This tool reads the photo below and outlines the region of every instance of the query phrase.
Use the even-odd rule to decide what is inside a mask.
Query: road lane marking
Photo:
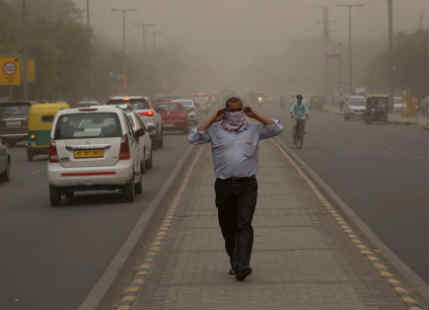
[[[162,241],[169,231],[169,227],[174,216],[177,208],[182,200],[183,195],[188,185],[196,165],[205,149],[201,147],[195,157],[187,171],[181,185],[178,190],[173,199],[160,226],[159,230],[150,246],[149,251],[143,260],[147,262],[147,259],[154,260],[149,256],[153,256],[157,253],[161,252]],[[142,270],[134,274],[134,279],[128,287],[124,291],[120,296],[126,296],[121,299],[118,307],[113,307],[119,310],[121,305],[125,305],[131,307],[133,306],[143,287],[144,277],[153,266],[149,264],[143,264],[138,267]],[[138,277],[142,280],[141,285],[135,287],[136,277]],[[166,224],[167,218],[169,219]]]
[[[360,254],[367,254],[370,252],[367,247],[361,240],[357,239],[357,235],[353,231],[346,223],[344,218],[339,215],[320,191],[315,184],[297,163],[283,148],[277,141],[272,141],[272,143],[288,161],[297,172],[300,177],[304,179],[304,180],[313,192],[319,201],[328,211],[337,222],[343,229],[346,227],[345,231],[349,233],[348,236],[357,248],[361,249]],[[392,273],[388,271],[387,267],[381,264],[375,263],[374,264],[375,269],[383,270],[378,272],[381,277],[386,278],[387,282],[392,286],[393,291],[397,294],[401,301],[405,303],[409,309],[422,309],[416,300],[407,294],[398,292],[395,288],[397,286]],[[378,260],[374,253],[365,256],[368,260],[373,262]],[[381,268],[382,266],[386,268]]]
[[[184,168],[188,158],[193,154],[194,146],[189,146],[178,161],[171,173],[154,198],[142,212],[126,240],[110,262],[104,272],[92,288],[87,296],[78,308],[82,310],[92,309],[96,309],[116,279],[130,255],[143,235],[148,230],[149,224],[155,216],[158,209],[165,196],[172,190],[177,178]]]

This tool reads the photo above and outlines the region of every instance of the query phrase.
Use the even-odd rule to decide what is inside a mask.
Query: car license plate
[[[176,126],[173,124],[164,124],[163,126],[167,128],[171,128]]]
[[[6,123],[6,127],[9,128],[20,128],[21,126],[21,122],[19,121],[7,121]]]
[[[96,150],[84,150],[74,151],[74,158],[78,159],[89,158],[103,158],[104,156],[104,150],[100,149]]]

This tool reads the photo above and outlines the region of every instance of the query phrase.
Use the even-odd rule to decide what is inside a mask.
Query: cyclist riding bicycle
[[[307,105],[303,103],[303,96],[298,94],[297,98],[297,102],[291,106],[290,111],[291,118],[296,120],[293,131],[293,138],[294,144],[299,146],[299,148],[302,148],[304,135],[306,133],[305,128],[305,124],[307,119],[309,119],[309,110]]]
[[[304,126],[305,124],[305,120],[310,118],[309,117],[309,110],[307,105],[303,103],[303,96],[301,95],[297,95],[297,102],[291,106],[290,111],[291,118],[297,120],[304,120]]]

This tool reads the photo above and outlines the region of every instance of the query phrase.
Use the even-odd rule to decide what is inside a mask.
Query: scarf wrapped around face
[[[248,125],[248,122],[245,114],[242,110],[237,112],[225,112],[223,121],[222,122],[222,126],[225,130],[230,131],[238,131],[242,129],[246,129]]]

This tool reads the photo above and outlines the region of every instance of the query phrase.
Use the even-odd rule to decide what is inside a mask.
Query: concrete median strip
[[[137,243],[144,234],[148,226],[148,224],[155,215],[156,211],[161,203],[163,199],[173,186],[176,179],[181,172],[186,162],[191,155],[194,148],[189,146],[182,157],[178,162],[174,169],[156,196],[151,202],[148,207],[144,209],[137,222],[126,240],[91,290],[79,308],[81,310],[89,310],[96,309],[99,304],[117,277],[119,273],[134,249]],[[132,285],[136,284],[140,285],[144,283],[144,279],[135,279]],[[147,267],[141,269],[145,269],[150,268],[150,264],[146,264]],[[152,251],[150,252],[156,255],[157,251]],[[161,234],[165,235],[165,232],[158,233]],[[162,240],[162,238],[158,238],[158,240]]]
[[[369,227],[363,221],[333,190],[330,186],[326,183],[303,161],[291,150],[284,144],[277,139],[275,139],[274,145],[278,148],[299,174],[307,183],[313,191],[321,203],[331,214],[336,220],[339,225],[347,234],[350,239],[360,251],[373,265],[376,272],[390,284],[395,292],[408,307],[408,309],[422,309],[428,305],[428,287],[424,281],[391,250],[387,247]],[[356,236],[360,235],[371,244],[371,248]],[[344,219],[335,211],[331,209],[336,206],[344,216]],[[404,281],[402,283],[396,279],[394,273],[398,274]],[[381,261],[386,261],[394,268],[389,269],[386,264],[382,264]],[[377,249],[377,255],[369,249]],[[356,233],[347,223],[356,228]],[[335,206],[328,206],[330,200]],[[419,303],[416,299],[420,299]],[[328,200],[323,197],[326,196]]]
[[[144,276],[145,276],[152,266],[149,264],[143,264],[138,267],[133,280],[130,284],[124,291],[121,299],[118,305],[113,306],[113,309],[128,309],[134,305],[137,296],[141,290],[144,283]],[[187,171],[185,175],[182,183],[174,197],[174,198],[168,209],[164,220],[164,224],[160,224],[165,226],[165,221],[170,221],[174,217],[175,211],[180,202],[187,187],[193,171],[202,154],[204,149],[200,148],[198,152],[190,166]],[[145,261],[149,258],[152,261],[151,255],[152,256],[161,251],[161,242],[156,240],[160,239],[156,237],[155,238],[152,243],[153,246],[148,250],[150,250],[147,254]],[[162,233],[163,235],[168,233],[168,227],[160,226],[158,235]],[[139,279],[143,280],[137,285],[136,279],[137,281]]]

